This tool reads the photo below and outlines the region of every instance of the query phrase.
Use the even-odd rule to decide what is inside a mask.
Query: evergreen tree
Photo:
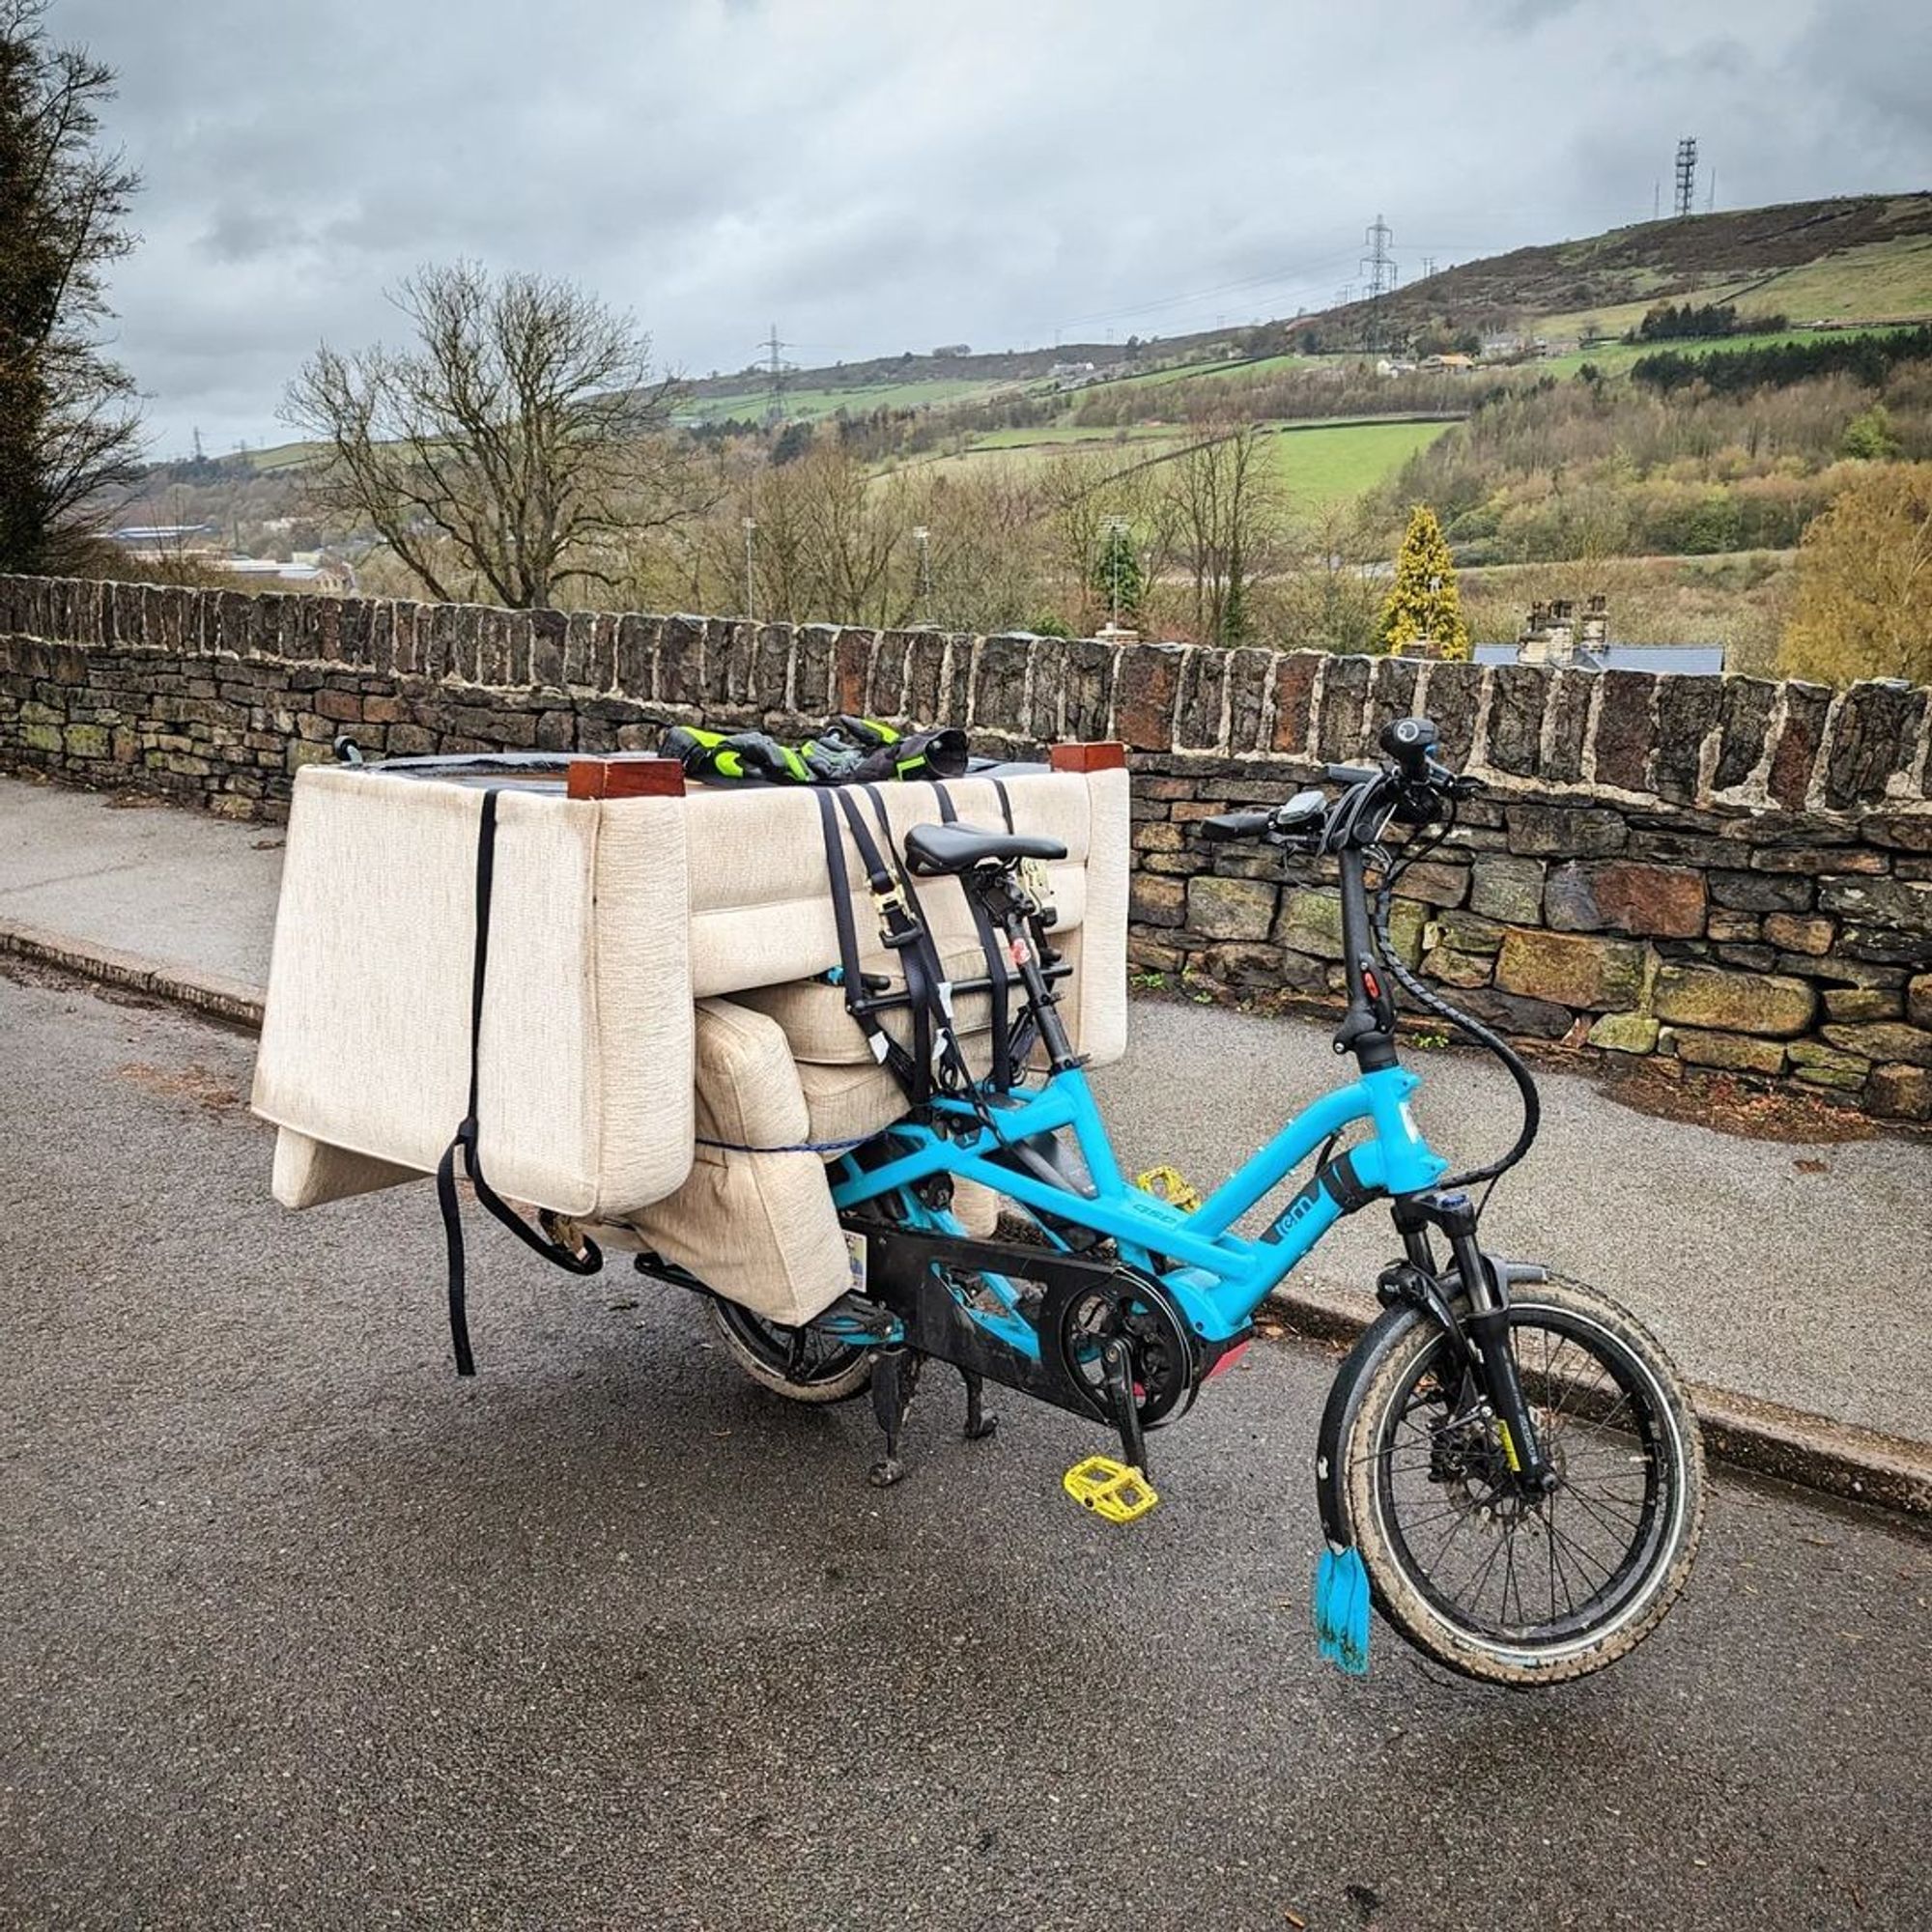
[[[97,327],[107,316],[103,270],[132,245],[123,222],[138,179],[114,156],[98,152],[99,103],[112,95],[114,73],[81,49],[50,45],[41,25],[43,0],[0,0],[0,570],[55,573],[86,565],[103,490],[132,478],[139,445],[131,380],[99,353]]]
[[[1468,660],[1471,642],[1461,612],[1454,562],[1434,510],[1426,504],[1414,507],[1396,563],[1394,581],[1382,611],[1378,634],[1384,649],[1395,652],[1425,641],[1435,655],[1447,660]]]
[[[1145,577],[1130,526],[1122,520],[1111,520],[1104,526],[1092,578],[1092,587],[1113,618],[1127,626],[1139,626],[1145,598]]]

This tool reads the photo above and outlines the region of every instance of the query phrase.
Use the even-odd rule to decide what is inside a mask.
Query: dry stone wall
[[[294,773],[347,730],[373,755],[504,749],[597,752],[651,746],[671,721],[795,730],[840,711],[966,724],[980,749],[1025,753],[1056,739],[1122,738],[1136,773],[1132,949],[1139,973],[1224,997],[1332,1001],[1341,944],[1332,881],[1316,869],[1286,876],[1276,855],[1203,843],[1196,825],[1212,811],[1276,801],[1329,762],[1362,757],[1384,720],[1418,710],[1437,720],[1450,760],[1487,781],[1451,838],[1405,878],[1391,925],[1394,942],[1416,968],[1508,1032],[1651,1061],[1693,1080],[1708,1069],[1787,1084],[1896,1120],[1932,1120],[1932,801],[1927,801],[1928,692],[1879,682],[1842,692],[1767,681],[1328,657],[1314,653],[779,625],[695,616],[550,612],[0,577],[0,762],[96,786],[142,785],[244,817],[284,811]]]

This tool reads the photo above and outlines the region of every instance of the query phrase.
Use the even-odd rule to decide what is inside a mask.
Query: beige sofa
[[[682,797],[570,798],[557,783],[498,791],[487,986],[475,1065],[480,1162],[496,1190],[677,1261],[716,1289],[780,1321],[806,1320],[842,1293],[848,1274],[824,1162],[902,1114],[901,1094],[821,976],[840,961],[817,801],[801,789],[696,790]],[[297,780],[254,1095],[255,1111],[278,1125],[274,1197],[296,1209],[428,1175],[467,1111],[477,836],[484,787],[462,780],[317,765]],[[1068,857],[1048,867],[1057,945],[1073,968],[1062,1010],[1078,1048],[1102,1064],[1124,1051],[1128,775],[1118,769],[1016,772],[1003,780],[1016,828],[1062,839]],[[980,977],[984,962],[962,888],[949,879],[920,883],[920,901],[950,969]],[[940,816],[928,784],[881,786],[895,837]],[[994,784],[970,777],[946,785],[963,823],[1002,826]],[[849,838],[845,850],[862,949],[875,948],[876,922]],[[987,1001],[961,1000],[959,1022],[970,1058],[985,1059]],[[883,953],[867,969],[896,970]]]

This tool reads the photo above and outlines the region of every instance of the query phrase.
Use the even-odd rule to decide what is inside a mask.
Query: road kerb
[[[1703,1430],[1707,1451],[1719,1461],[1846,1499],[1880,1506],[1914,1518],[1932,1519],[1932,1447],[1694,1381],[1688,1388]],[[253,1030],[260,1030],[266,993],[246,982],[128,953],[17,923],[0,921],[0,954],[12,954],[106,984],[126,988]],[[1337,1300],[1295,1286],[1276,1289],[1268,1306],[1296,1334],[1330,1342],[1352,1343],[1369,1324],[1362,1315]]]

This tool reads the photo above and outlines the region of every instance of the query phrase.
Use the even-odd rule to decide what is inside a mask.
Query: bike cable
[[[1382,876],[1376,890],[1373,918],[1376,942],[1389,974],[1413,1002],[1444,1020],[1501,1062],[1518,1087],[1523,1109],[1522,1124],[1513,1146],[1496,1160],[1439,1179],[1437,1189],[1447,1190],[1488,1183],[1476,1209],[1479,1218],[1496,1179],[1525,1157],[1540,1126],[1540,1099],[1530,1067],[1500,1035],[1452,1005],[1410,971],[1396,951],[1390,931],[1393,887],[1406,871],[1447,838],[1456,823],[1453,804],[1435,836],[1418,843],[1396,864],[1379,867]]]

